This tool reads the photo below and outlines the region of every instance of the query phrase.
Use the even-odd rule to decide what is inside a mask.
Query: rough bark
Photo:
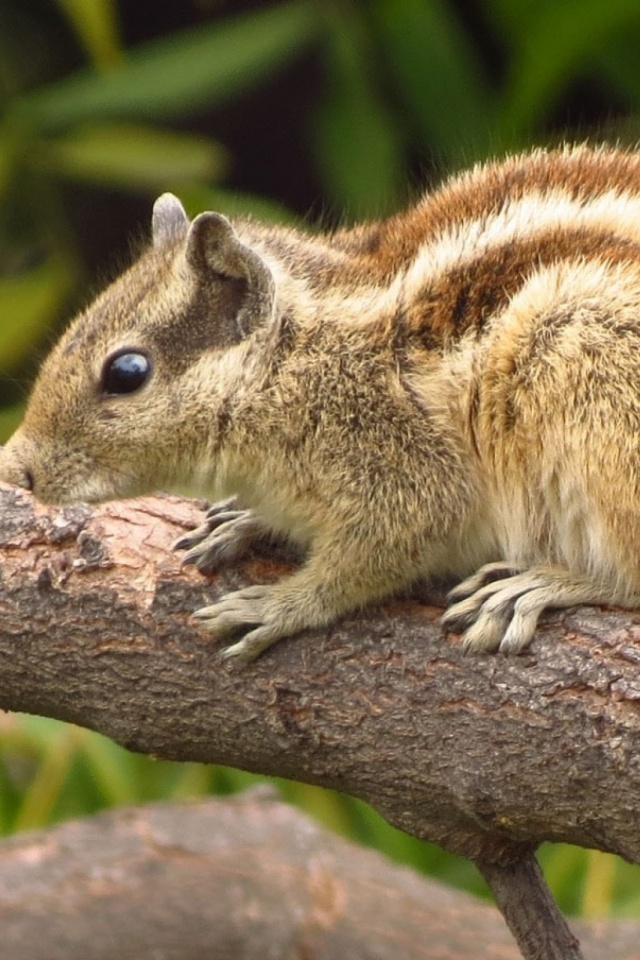
[[[495,867],[536,875],[531,852],[542,839],[562,840],[640,860],[640,840],[635,813],[640,785],[640,755],[636,748],[640,717],[640,623],[637,614],[584,608],[547,618],[530,651],[519,657],[463,655],[458,637],[441,635],[436,608],[414,601],[397,601],[278,645],[244,671],[222,663],[208,635],[190,617],[191,611],[239,585],[282,575],[284,567],[255,557],[239,568],[205,580],[169,550],[174,538],[201,519],[193,502],[163,497],[91,508],[44,509],[23,492],[0,486],[0,706],[68,720],[98,730],[131,749],[173,759],[223,763],[336,788],[364,799],[397,827],[479,861],[501,898]],[[542,956],[526,948],[531,934],[523,917],[523,929],[515,931],[525,957]]]
[[[116,811],[46,830],[17,836],[0,843],[0,911],[3,955],[12,960],[113,960],[263,960],[267,957],[295,960],[517,960],[517,950],[495,909],[386,861],[382,856],[329,834],[295,810],[262,793],[253,792],[229,799],[177,805],[165,804]],[[636,960],[638,953],[639,923],[578,924],[587,960]]]

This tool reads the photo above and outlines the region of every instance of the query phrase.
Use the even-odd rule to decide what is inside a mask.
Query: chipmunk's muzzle
[[[0,481],[13,484],[32,493],[43,502],[60,502],[65,498],[59,496],[57,491],[50,481],[46,446],[31,439],[20,428],[12,436],[4,447],[0,448]]]
[[[32,472],[26,468],[20,468],[15,472],[14,477],[10,482],[32,493],[34,489],[34,480]]]
[[[137,478],[122,465],[117,468],[98,462],[82,443],[72,445],[31,433],[20,427],[0,451],[0,480],[17,486],[32,493],[42,503],[59,505],[77,502],[99,502],[146,493],[147,487],[141,488]]]
[[[13,484],[33,493],[35,484],[33,471],[28,464],[28,460],[25,456],[28,452],[28,444],[24,442],[21,431],[17,430],[4,447],[0,447],[0,480]]]

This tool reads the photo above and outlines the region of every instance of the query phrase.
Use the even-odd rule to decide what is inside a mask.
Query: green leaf
[[[109,184],[128,189],[166,189],[167,185],[178,186],[184,182],[216,180],[221,177],[227,166],[226,151],[210,139],[130,124],[104,124],[84,124],[63,137],[44,143],[39,162],[50,172],[69,178],[102,184]]]
[[[19,118],[42,131],[52,132],[84,121],[111,118],[148,118],[172,117],[203,105],[214,106],[251,85],[263,83],[267,74],[280,68],[318,32],[312,4],[306,0],[293,0],[287,3],[235,19],[190,30],[144,44],[131,52],[126,62],[105,75],[92,70],[80,72],[56,84],[25,96],[15,105]]]
[[[24,409],[22,405],[18,405],[2,409],[0,409],[0,445],[4,444],[18,427],[22,419]]]
[[[103,67],[111,67],[121,62],[122,52],[119,35],[116,5],[113,0],[56,0],[74,29],[86,52],[97,65]]]
[[[615,891],[617,867],[616,857],[612,854],[597,850],[588,850],[586,854],[587,868],[583,886],[581,915],[590,918],[600,918],[610,915],[615,896]]]
[[[329,76],[328,88],[313,125],[315,155],[328,195],[353,217],[381,215],[396,207],[404,164],[402,139],[391,113],[383,102],[378,92],[372,52],[369,48],[366,31],[354,8],[335,6],[327,18],[326,69]]]
[[[511,131],[523,141],[531,138],[536,128],[561,95],[567,84],[582,72],[592,73],[596,58],[617,33],[640,27],[640,6],[636,0],[607,0],[606,5],[599,0],[583,0],[577,17],[575,4],[571,2],[544,7],[529,22],[522,36],[521,48],[515,57],[499,122],[502,129]]]
[[[121,747],[103,736],[83,730],[77,741],[78,752],[82,755],[88,766],[92,783],[99,792],[102,801],[110,805],[130,803],[135,803],[138,799],[135,772],[137,758],[127,752]]]
[[[389,52],[387,66],[394,76],[398,93],[410,111],[420,131],[424,145],[448,164],[484,155],[489,151],[493,109],[492,95],[483,72],[480,56],[452,9],[444,0],[378,0],[375,9],[382,31],[382,41]]]
[[[55,256],[28,272],[16,277],[0,277],[0,374],[8,374],[18,361],[32,349],[35,341],[50,325],[60,311],[64,299],[70,288],[71,279],[66,264]]]
[[[51,821],[57,803],[73,764],[76,728],[68,725],[57,739],[55,750],[44,752],[32,780],[23,795],[21,804],[13,825],[14,830],[36,829]]]
[[[353,218],[380,216],[396,208],[401,160],[400,148],[392,121],[379,104],[375,104],[364,89],[344,82],[335,88],[332,96],[317,116],[315,127],[315,153],[322,177],[331,198]]]

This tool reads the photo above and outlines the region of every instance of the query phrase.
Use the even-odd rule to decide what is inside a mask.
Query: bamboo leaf
[[[23,414],[23,406],[13,406],[0,409],[0,444],[4,444],[20,424]]]
[[[388,52],[388,66],[394,77],[400,95],[412,114],[421,132],[424,145],[441,152],[445,161],[459,161],[463,149],[467,160],[488,152],[493,108],[492,95],[484,75],[479,55],[450,6],[442,0],[379,0],[375,8]]]
[[[105,124],[83,124],[70,133],[44,144],[40,161],[49,171],[62,176],[101,184],[109,184],[128,189],[165,189],[168,185],[177,186],[184,182],[216,180],[221,177],[227,166],[226,153],[222,147],[207,138],[183,134],[130,124]]]
[[[216,23],[149,42],[131,52],[125,63],[104,75],[93,69],[80,72],[56,84],[24,96],[15,106],[20,119],[29,123],[41,131],[53,132],[83,121],[113,118],[148,118],[172,117],[205,104],[210,108],[255,83],[262,83],[269,72],[279,69],[315,35],[317,26],[312,5],[306,0],[292,1],[222,23]]]
[[[116,6],[113,0],[56,0],[74,29],[83,47],[95,64],[101,67],[111,67],[121,62],[122,56]]]
[[[137,758],[127,753],[118,745],[104,737],[83,731],[86,735],[78,738],[77,747],[78,757],[83,759],[86,763],[93,786],[99,794],[102,801],[110,805],[129,803],[135,803],[138,798],[137,786],[135,772]]]
[[[50,325],[59,312],[64,298],[70,287],[70,275],[63,260],[53,257],[28,272],[15,277],[0,278],[0,374],[7,374],[21,358],[33,349],[33,344]]]
[[[316,157],[330,196],[354,218],[382,215],[395,208],[398,194],[399,172],[401,168],[400,151],[392,120],[379,105],[374,103],[367,91],[358,85],[344,82],[334,89],[333,95],[317,116],[315,127]]]
[[[640,28],[640,6],[636,0],[609,0],[605,5],[599,0],[583,0],[578,18],[574,3],[557,4],[541,8],[536,17],[529,22],[521,38],[521,48],[514,61],[505,99],[499,120],[502,129],[510,130],[523,141],[531,138],[542,117],[548,112],[571,80],[586,70],[592,71],[596,57],[601,55],[605,43],[609,43],[622,32]]]
[[[71,769],[74,757],[74,743],[76,731],[69,725],[57,740],[56,749],[44,752],[31,783],[25,792],[13,826],[15,831],[41,827],[52,820],[53,813]]]
[[[335,8],[327,19],[326,68],[329,78],[328,88],[314,123],[315,156],[330,196],[354,217],[380,215],[395,207],[402,178],[403,161],[401,139],[394,121],[378,93],[372,55],[363,24],[353,8]]]

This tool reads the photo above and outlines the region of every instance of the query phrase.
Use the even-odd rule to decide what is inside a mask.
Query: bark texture
[[[442,636],[437,608],[412,600],[396,601],[279,644],[243,671],[221,661],[215,644],[189,614],[230,589],[287,574],[285,566],[256,556],[236,569],[208,578],[180,565],[180,556],[170,552],[174,539],[201,519],[196,503],[161,496],[91,508],[45,509],[23,492],[0,485],[0,707],[51,716],[100,731],[128,748],[167,758],[221,763],[335,788],[364,799],[397,827],[476,860],[487,877],[526,957],[578,956],[560,916],[552,917],[532,854],[542,840],[566,841],[640,860],[636,810],[640,786],[640,617],[634,613],[583,608],[546,618],[530,651],[518,657],[464,655],[456,635]],[[510,876],[530,888],[538,909],[538,932],[515,898],[506,896]],[[555,926],[556,953],[535,951],[541,926]]]
[[[157,804],[135,809],[123,809],[46,830],[20,835],[0,843],[0,886],[1,956],[17,960],[215,960],[465,960],[517,960],[518,952],[498,914],[489,906],[386,861],[379,854],[355,846],[324,831],[297,811],[264,794],[253,791],[235,798],[180,805]],[[587,960],[637,960],[640,924],[578,924]]]
[[[514,845],[529,848],[548,838],[614,852],[633,861],[640,861],[640,837],[636,815],[640,784],[640,619],[636,613],[583,608],[547,619],[529,653],[517,657],[464,655],[455,635],[442,636],[438,609],[409,600],[366,611],[329,628],[281,642],[244,670],[224,664],[206,632],[190,618],[190,612],[236,586],[281,575],[285,569],[255,558],[236,570],[205,579],[170,550],[174,538],[201,518],[196,503],[165,497],[90,507],[46,509],[15,488],[0,487],[0,707],[64,719],[102,732],[128,748],[166,758],[223,763],[336,788],[366,800],[399,828],[472,857],[511,858]]]

